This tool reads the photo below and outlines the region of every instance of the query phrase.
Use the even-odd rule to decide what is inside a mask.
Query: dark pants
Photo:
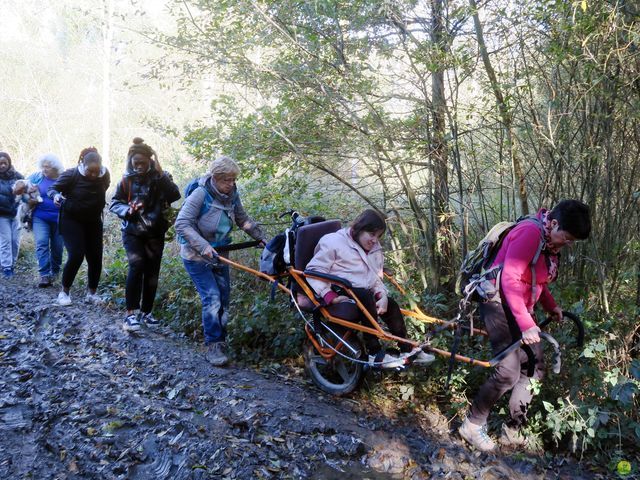
[[[507,356],[496,366],[490,376],[480,388],[473,401],[470,412],[469,420],[476,425],[482,425],[486,422],[492,407],[507,391],[512,390],[509,402],[509,407],[511,419],[508,424],[513,427],[518,427],[525,423],[527,411],[532,399],[533,395],[529,389],[530,379],[527,375],[527,367],[528,357],[524,349],[520,348]],[[511,344],[521,338],[521,333],[513,316],[507,305],[491,302],[480,304],[480,315],[488,332],[494,356]],[[540,380],[544,377],[544,362],[542,344],[528,345],[535,356],[536,363],[533,378]]]
[[[134,310],[139,309],[145,313],[151,313],[157,289],[162,256],[164,247],[164,237],[150,237],[139,236],[123,233],[123,244],[126,251],[129,265],[125,293],[127,310]]]
[[[92,290],[97,289],[101,273],[103,249],[103,225],[102,221],[83,223],[69,217],[63,217],[60,222],[60,232],[63,238],[68,254],[68,258],[63,270],[62,281],[62,286],[67,289],[71,287],[79,269],[84,259],[86,258],[88,270],[88,288]]]
[[[407,332],[403,317],[400,311],[398,304],[391,298],[389,297],[387,311],[379,317],[387,324],[389,330],[393,335],[406,338]],[[379,318],[376,309],[376,302],[373,291],[361,288],[355,288],[352,290],[374,319]],[[365,346],[369,355],[375,355],[381,350],[381,346],[378,337],[364,332],[363,337]],[[372,327],[371,323],[360,311],[358,317],[359,322],[368,327]],[[407,352],[413,350],[410,345],[403,343],[399,343],[399,347],[402,352]],[[355,304],[353,308],[358,308]]]

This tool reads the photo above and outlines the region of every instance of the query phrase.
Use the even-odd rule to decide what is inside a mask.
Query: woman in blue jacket
[[[64,170],[64,166],[58,157],[52,154],[45,154],[38,159],[38,171],[30,175],[27,180],[33,185],[38,187],[42,202],[35,205],[32,212],[32,228],[36,245],[36,256],[40,278],[38,288],[50,287],[60,272],[62,261],[64,242],[58,227],[59,208],[47,194],[49,188],[53,185]]]

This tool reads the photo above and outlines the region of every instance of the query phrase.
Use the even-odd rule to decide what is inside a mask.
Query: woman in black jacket
[[[140,329],[140,323],[143,322],[150,327],[158,326],[158,321],[151,315],[158,283],[161,262],[165,241],[165,234],[170,225],[163,213],[170,204],[180,198],[180,192],[170,175],[162,170],[155,151],[140,138],[136,137],[128,152],[125,173],[111,202],[110,211],[122,218],[122,229],[123,243],[127,254],[129,266],[125,292],[127,313],[122,326],[125,331],[136,331]]]
[[[62,281],[62,290],[58,296],[57,303],[62,306],[71,305],[71,299],[69,294],[71,286],[84,259],[86,258],[88,270],[88,290],[85,300],[92,303],[100,303],[101,299],[96,293],[101,273],[103,248],[103,211],[106,203],[105,195],[110,183],[109,171],[102,164],[102,158],[94,146],[82,150],[77,167],[63,172],[47,193],[60,208],[59,226],[68,254],[68,258],[63,270]]]
[[[23,179],[23,176],[13,168],[9,154],[5,152],[0,152],[0,264],[4,278],[11,278],[14,274],[14,266],[18,255],[20,240],[20,228],[18,220],[16,219],[17,207],[14,185],[17,180]]]

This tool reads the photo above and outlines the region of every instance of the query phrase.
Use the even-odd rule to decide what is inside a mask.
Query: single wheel
[[[304,344],[304,350],[303,354],[305,362],[305,367],[315,384],[322,390],[333,395],[340,396],[348,394],[355,390],[360,384],[364,376],[363,363],[355,362],[336,354],[332,358],[328,360],[321,356],[307,337]],[[351,351],[343,346],[338,350],[344,355],[361,360],[363,356],[363,349],[360,340],[354,335],[349,338],[349,344],[358,350],[358,355],[353,355]]]

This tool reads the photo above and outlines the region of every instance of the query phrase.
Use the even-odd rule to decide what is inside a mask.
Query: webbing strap
[[[536,266],[544,245],[544,230],[541,222],[536,220],[535,223],[539,226],[540,230],[540,240],[535,254],[530,265],[531,273],[531,283],[532,281],[531,298],[532,304],[535,304],[536,299],[537,295],[537,287]]]
[[[236,243],[232,243],[218,246],[214,247],[216,251],[221,252],[232,251],[242,249],[249,248],[257,246],[261,243],[261,240],[252,240],[254,241],[249,241]]]
[[[447,377],[445,384],[445,389],[449,389],[450,382],[452,375],[455,363],[455,359],[458,348],[461,341],[462,333],[462,328],[461,324],[458,324],[455,331],[454,337],[454,341],[450,352],[450,356],[448,364],[448,368]]]
[[[279,280],[277,279],[272,282],[271,283],[270,301],[274,301],[277,290],[279,284]]]

